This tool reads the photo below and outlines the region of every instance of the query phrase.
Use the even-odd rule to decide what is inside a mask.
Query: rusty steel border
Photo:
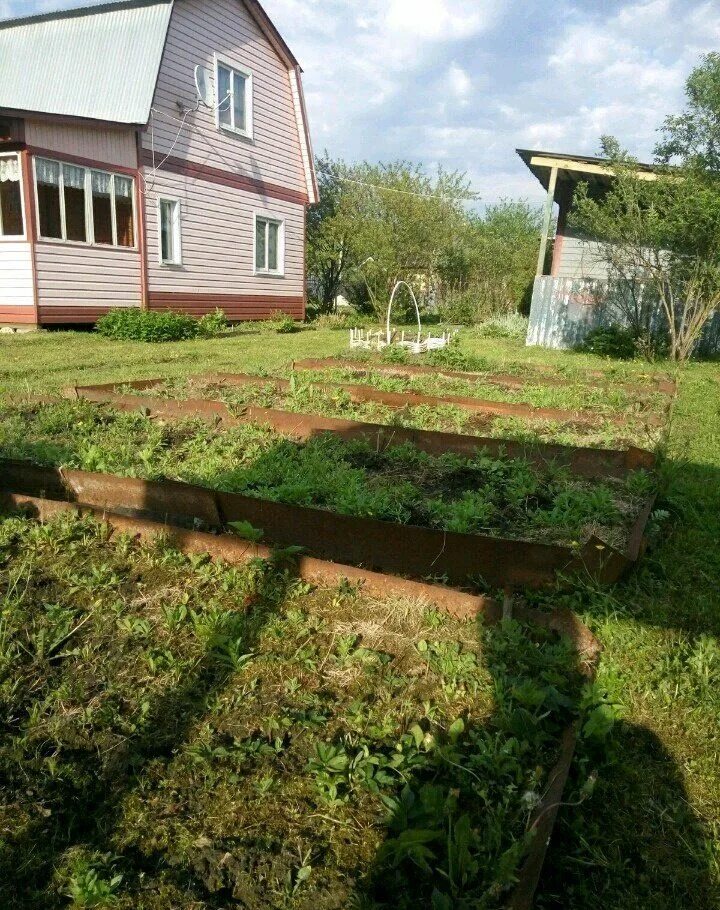
[[[391,376],[408,377],[423,375],[438,375],[443,377],[483,382],[487,384],[520,389],[530,385],[553,387],[563,387],[575,385],[580,381],[586,388],[607,389],[610,385],[635,393],[651,393],[655,392],[672,396],[677,392],[676,381],[654,377],[649,383],[616,382],[601,371],[589,371],[586,375],[602,379],[598,382],[590,382],[581,377],[577,381],[561,376],[531,376],[500,372],[467,371],[448,369],[442,366],[415,364],[392,364],[369,360],[365,361],[330,357],[328,358],[305,358],[293,361],[292,365],[295,370],[314,370],[343,369],[363,375],[373,372]]]
[[[472,413],[498,417],[502,416],[518,418],[527,421],[544,420],[573,425],[598,425],[606,422],[619,426],[626,426],[629,418],[625,415],[607,415],[593,411],[538,407],[519,402],[505,402],[457,395],[434,396],[411,392],[394,392],[382,391],[367,385],[328,382],[324,383],[313,383],[312,387],[326,393],[345,392],[353,403],[376,403],[394,409],[423,406],[432,407],[453,406]],[[289,380],[273,377],[263,377],[249,374],[216,372],[191,376],[187,379],[218,386],[274,386],[277,391],[287,391],[292,387]],[[660,426],[664,421],[655,415],[630,415],[643,420],[647,426]]]
[[[605,477],[623,478],[628,472],[642,468],[650,470],[656,465],[655,455],[647,450],[631,446],[623,450],[568,446],[549,443],[521,443],[501,439],[440,431],[416,429],[258,407],[250,405],[234,415],[223,402],[210,399],[172,399],[115,393],[118,383],[100,385],[71,387],[65,391],[68,396],[111,405],[119,410],[128,411],[140,410],[149,416],[180,419],[193,417],[232,426],[250,423],[267,426],[297,440],[306,440],[324,432],[331,432],[347,439],[364,439],[379,451],[406,442],[433,456],[451,452],[472,458],[480,448],[495,456],[524,459],[542,468],[552,464],[563,467],[580,476],[590,479]],[[137,383],[122,383],[125,387],[144,390],[163,384],[164,380],[144,380]]]
[[[62,499],[135,516],[148,517],[187,527],[223,528],[235,521],[247,522],[264,532],[268,540],[279,546],[301,546],[317,557],[418,579],[442,578],[452,585],[464,586],[469,579],[481,577],[486,584],[498,588],[544,588],[560,579],[589,576],[602,585],[618,581],[639,557],[640,547],[622,552],[594,535],[578,547],[474,534],[465,534],[336,513],[322,508],[294,505],[173,481],[148,480],[35,465],[26,461],[2,460],[0,490]],[[630,533],[631,543],[641,540],[654,499],[647,500]]]
[[[188,531],[145,519],[131,518],[100,508],[8,492],[0,494],[0,507],[25,513],[43,522],[61,513],[89,514],[107,523],[112,529],[144,540],[163,539],[185,554],[205,554],[232,564],[244,564],[255,558],[271,558],[272,550],[264,545],[248,542],[229,534],[214,535],[196,531]],[[456,619],[469,620],[482,616],[484,622],[493,626],[503,619],[503,611],[499,603],[490,597],[472,595],[440,585],[414,582],[300,555],[296,563],[298,574],[304,580],[335,584],[345,581],[358,583],[373,596],[399,595],[413,597],[435,605]],[[515,885],[506,904],[507,910],[531,910],[571,767],[579,731],[578,721],[574,721],[564,730],[560,741],[558,758],[548,775],[550,781],[543,798],[531,817],[528,828],[533,835]],[[537,625],[552,629],[569,638],[578,655],[580,672],[588,680],[594,679],[601,652],[600,642],[572,610],[560,608],[548,613],[519,604],[513,611],[513,618],[526,625]]]

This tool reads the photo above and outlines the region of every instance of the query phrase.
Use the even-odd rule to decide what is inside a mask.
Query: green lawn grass
[[[664,506],[671,514],[672,531],[650,551],[632,577],[609,592],[587,588],[552,598],[577,610],[599,636],[604,648],[599,680],[617,702],[619,716],[610,753],[600,767],[594,796],[562,811],[537,899],[540,908],[615,908],[625,910],[667,910],[720,907],[720,367],[716,364],[691,364],[683,370],[664,451]],[[72,383],[112,382],[156,376],[177,377],[212,370],[244,372],[282,370],[294,358],[330,356],[341,352],[348,341],[345,332],[307,329],[292,335],[277,335],[252,325],[227,338],[155,346],[113,342],[77,332],[0,337],[0,389],[10,396],[21,391],[50,392]],[[481,338],[469,330],[462,335],[461,349],[481,357],[497,370],[548,365],[581,382],[584,371],[601,369],[622,381],[671,372],[668,364],[611,363],[592,356],[530,348],[511,340]],[[575,766],[573,802],[593,766],[588,756],[581,753]]]

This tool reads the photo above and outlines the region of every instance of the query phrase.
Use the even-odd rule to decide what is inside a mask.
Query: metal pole
[[[536,275],[539,276],[543,275],[546,252],[552,214],[552,210],[555,196],[558,168],[552,167],[550,173],[547,195],[545,205],[541,242],[538,259]]]

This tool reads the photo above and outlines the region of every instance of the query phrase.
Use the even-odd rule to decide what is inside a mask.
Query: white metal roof
[[[148,120],[172,8],[173,0],[126,0],[101,5],[0,22],[0,108],[29,111],[132,124],[145,124]]]

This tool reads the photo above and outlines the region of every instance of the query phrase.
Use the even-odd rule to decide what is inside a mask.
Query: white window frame
[[[253,246],[252,251],[253,273],[258,276],[282,278],[285,276],[285,217],[272,212],[258,210],[253,213]],[[258,223],[259,219],[277,224],[279,228],[278,235],[278,268],[274,270],[267,268],[257,268],[257,251]],[[266,228],[265,249],[267,262],[269,247]]]
[[[179,198],[166,195],[157,197],[158,253],[158,261],[161,266],[166,267],[176,267],[183,265],[182,254],[182,204]],[[174,260],[167,260],[163,259],[162,248],[162,202],[172,203],[175,206],[173,220],[173,237],[176,254]]]
[[[16,152],[0,153],[0,158],[17,158],[20,176],[19,182],[21,201],[21,208],[23,227],[23,231],[21,234],[5,235],[2,232],[2,214],[0,210],[0,242],[15,242],[27,240],[27,216],[25,204],[24,183],[24,178],[22,162],[20,154]]]
[[[251,140],[253,139],[253,97],[254,93],[253,76],[251,71],[215,54],[214,56],[215,102],[216,125],[219,130]],[[246,128],[241,130],[234,125],[234,105],[233,101],[234,81],[231,77],[230,109],[232,122],[231,126],[220,122],[220,105],[223,100],[219,96],[219,70],[220,66],[245,78],[246,82],[245,96]]]
[[[44,243],[66,244],[126,251],[138,251],[138,234],[135,177],[129,174],[125,174],[94,167],[92,168],[66,160],[51,158],[44,155],[33,156],[33,184],[38,240]],[[40,213],[36,162],[38,158],[58,164],[60,168],[59,172],[60,216],[62,238],[43,237],[40,231]],[[85,241],[71,240],[67,239],[67,232],[65,206],[63,164],[84,170],[84,184],[86,237]],[[93,172],[111,176],[111,218],[113,242],[110,244],[95,242],[92,196],[92,176]],[[134,244],[130,246],[118,245],[117,240],[117,222],[115,200],[115,177],[131,181],[131,195]]]

